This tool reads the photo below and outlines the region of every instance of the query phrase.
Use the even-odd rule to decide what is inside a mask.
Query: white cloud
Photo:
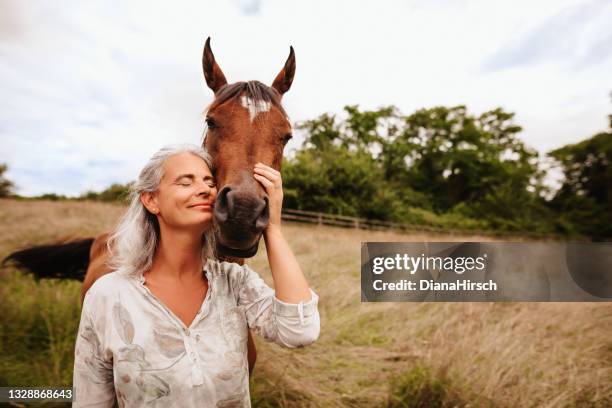
[[[0,19],[0,66],[0,162],[9,162],[9,177],[17,183],[23,195],[52,191],[71,195],[133,179],[148,156],[164,144],[183,142],[200,143],[203,111],[213,95],[205,86],[201,70],[201,53],[205,38],[210,35],[215,54],[229,81],[257,79],[270,83],[286,59],[291,44],[296,49],[297,71],[294,85],[285,98],[285,106],[293,120],[309,119],[325,112],[340,112],[344,105],[357,104],[366,109],[395,103],[404,113],[434,105],[466,104],[475,114],[499,106],[517,113],[517,122],[524,127],[523,140],[542,151],[583,139],[606,127],[612,62],[606,52],[612,33],[608,23],[612,18],[612,5],[608,2],[584,2],[565,0],[513,1],[434,1],[320,2],[254,1],[169,3],[137,1],[115,2],[61,2],[0,0],[6,17]],[[293,140],[289,147],[299,146],[299,140]]]

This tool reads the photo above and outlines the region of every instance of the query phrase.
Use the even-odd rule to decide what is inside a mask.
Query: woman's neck
[[[154,276],[163,280],[169,279],[175,282],[177,281],[188,284],[202,279],[202,236],[201,232],[197,232],[160,227],[160,241],[154,257],[152,268],[148,272],[149,276]]]

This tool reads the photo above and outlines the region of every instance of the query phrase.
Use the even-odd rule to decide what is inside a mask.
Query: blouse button
[[[185,329],[185,333],[188,337],[190,334],[190,333],[189,329]]]
[[[196,336],[196,341],[200,342],[198,341],[200,341],[200,336],[198,333]]]

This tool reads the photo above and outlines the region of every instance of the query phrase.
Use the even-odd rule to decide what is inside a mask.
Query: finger
[[[266,192],[270,197],[274,196],[277,192],[278,191],[271,182],[260,176],[256,176],[256,180],[260,182]]]
[[[271,181],[275,184],[278,184],[281,180],[281,179],[280,175],[273,173],[266,169],[262,168],[256,168],[255,171],[256,174],[259,174],[265,177]]]
[[[280,175],[272,172],[270,170],[263,168],[259,167],[254,169],[255,172],[268,178],[272,180],[276,180],[280,179]]]
[[[275,174],[279,174],[280,176],[280,172],[275,169],[260,162],[257,162],[254,167],[256,168],[260,168],[265,169]]]
[[[260,182],[264,187],[268,193],[272,193],[274,190],[274,184],[263,176],[256,174],[254,174],[254,178]]]
[[[259,162],[255,165],[258,167],[266,169],[274,174],[281,175],[281,173],[275,169],[260,162]]]

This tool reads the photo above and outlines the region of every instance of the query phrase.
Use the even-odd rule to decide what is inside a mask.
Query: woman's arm
[[[95,328],[94,321],[90,315],[92,309],[90,292],[87,292],[83,305],[80,322],[75,345],[75,353],[73,379],[74,396],[72,407],[113,407],[115,399],[115,394],[113,378],[113,361],[105,356],[103,350],[103,340]]]
[[[269,167],[257,162],[254,171],[254,177],[263,184],[268,194],[269,206],[269,222],[264,234],[268,259],[274,282],[276,297],[283,302],[294,303],[310,301],[311,297],[308,284],[294,255],[281,230],[281,214],[283,195],[281,173]]]
[[[252,330],[266,340],[288,348],[302,347],[313,343],[320,336],[320,318],[318,310],[318,295],[309,288],[311,298],[308,302],[290,303],[283,302],[276,297],[274,290],[265,283],[258,274],[247,265],[242,266],[232,263],[222,262],[223,267],[228,269],[227,274],[232,278],[232,285],[237,296],[237,305],[243,308],[248,325]]]
[[[292,251],[280,230],[280,209],[282,205],[282,185],[279,172],[262,165],[257,165],[254,177],[264,185],[269,195],[269,225],[264,234],[269,262],[273,277],[275,290],[269,287],[256,272],[247,265],[227,264],[230,268],[240,268],[240,270],[228,275],[238,277],[235,284],[238,295],[238,306],[243,306],[249,327],[266,340],[289,348],[302,347],[316,341],[320,333],[320,318],[318,310],[318,295],[310,288]]]

